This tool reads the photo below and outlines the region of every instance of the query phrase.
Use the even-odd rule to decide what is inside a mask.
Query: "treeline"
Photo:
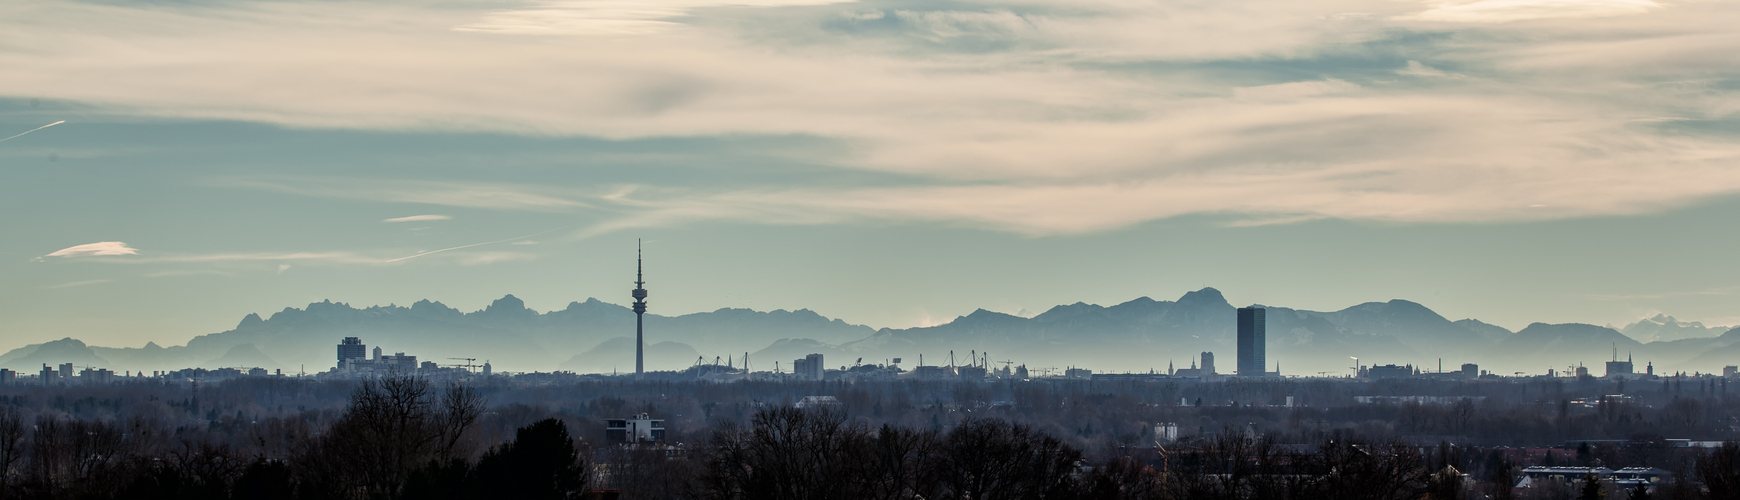
[[[494,379],[470,386],[494,403],[497,417],[479,421],[478,439],[493,443],[511,438],[517,428],[540,418],[558,417],[574,427],[600,428],[602,420],[650,411],[685,433],[705,431],[718,419],[745,421],[764,406],[789,406],[806,396],[834,396],[850,418],[905,427],[947,429],[970,417],[991,416],[1029,425],[1085,450],[1152,443],[1154,424],[1174,422],[1185,436],[1210,435],[1227,426],[1250,427],[1293,444],[1316,443],[1337,432],[1430,445],[1442,439],[1469,445],[1546,447],[1577,439],[1630,439],[1647,436],[1713,441],[1740,438],[1740,393],[1730,397],[1720,381],[1621,382],[1596,380],[1458,381],[1412,379],[1365,382],[1310,380],[1233,380],[1221,382],[1032,380],[1028,381],[885,381],[782,383],[752,381],[735,383],[592,381],[544,385],[519,385]],[[252,454],[258,425],[302,426],[320,432],[342,414],[356,382],[245,377],[217,384],[138,382],[106,387],[0,387],[0,405],[17,407],[28,414],[119,423],[139,419],[161,423],[182,439],[228,444]],[[1442,403],[1359,403],[1355,396],[1437,396]],[[1295,408],[1284,407],[1288,397],[1294,398]]]
[[[517,405],[491,407],[482,391],[455,383],[440,388],[416,378],[389,378],[357,384],[334,420],[316,430],[279,421],[270,425],[255,423],[249,448],[198,440],[145,419],[106,421],[40,415],[28,421],[16,407],[0,407],[0,497],[53,499],[571,499],[611,489],[626,499],[888,499],[1098,499],[1123,500],[1246,499],[1512,499],[1520,468],[1499,451],[1445,444],[1429,448],[1337,430],[1310,444],[1284,444],[1277,436],[1235,426],[1157,447],[1085,450],[1043,429],[1007,418],[972,416],[943,427],[876,424],[839,406],[813,410],[767,405],[742,420],[721,417],[686,443],[628,447],[577,438],[563,418],[540,418],[517,428],[510,438],[492,439],[478,423]],[[1675,474],[1652,491],[1608,490],[1598,482],[1577,488],[1548,485],[1524,490],[1524,498],[1571,498],[1704,500],[1740,497],[1740,445],[1731,444],[1680,463],[1661,463]],[[1595,460],[1596,451],[1581,450],[1578,460]],[[602,406],[626,406],[626,400],[604,400]]]
[[[479,451],[469,437],[487,404],[478,391],[455,383],[439,390],[416,378],[390,378],[357,384],[341,417],[316,434],[301,426],[275,420],[256,427],[249,437],[258,443],[244,451],[225,443],[189,439],[190,434],[144,418],[110,421],[39,416],[28,422],[16,407],[0,407],[0,498],[81,499],[368,499],[415,498],[574,498],[582,492],[587,477],[576,441],[561,419],[544,419],[519,429],[512,440]]]
[[[1331,439],[1311,454],[1284,449],[1270,440],[1230,431],[1145,460],[1129,455],[1090,460],[1083,451],[1025,425],[994,418],[970,419],[944,433],[885,425],[874,430],[850,421],[837,412],[779,409],[758,412],[747,427],[725,426],[715,431],[708,447],[694,497],[722,499],[1157,499],[1418,499],[1439,491],[1461,496],[1465,489],[1459,475],[1434,474],[1417,448],[1390,443],[1371,443],[1355,439]],[[1430,498],[1463,498],[1441,493]]]
[[[1276,380],[1213,383],[1048,381],[943,382],[915,381],[721,384],[617,381],[538,386],[502,384],[440,385],[401,377],[360,383],[246,378],[208,386],[142,383],[102,387],[6,388],[0,395],[0,498],[567,498],[589,489],[617,489],[627,498],[1500,498],[1525,464],[1500,446],[1554,446],[1570,439],[1620,439],[1545,459],[1555,465],[1655,466],[1677,474],[1656,498],[1719,498],[1740,483],[1740,449],[1700,454],[1670,447],[1663,438],[1732,439],[1740,403],[1711,382],[1677,392],[1667,384],[1639,385],[1646,393],[1610,399],[1618,384],[1595,381],[1509,383],[1421,381],[1358,383]],[[601,444],[604,420],[643,412],[668,420],[668,447],[629,449]],[[1350,395],[1362,393],[1451,396],[1445,404],[1359,404]],[[805,395],[832,395],[840,402],[825,411],[796,411],[791,403]],[[1155,423],[1176,423],[1184,439],[1156,447]],[[1289,395],[1315,406],[1289,408],[1272,403]],[[1540,488],[1530,494],[1574,496],[1582,493]],[[1606,492],[1608,499],[1629,498],[1630,492]]]
[[[512,440],[478,451],[464,438],[487,405],[476,391],[456,384],[437,390],[422,380],[406,378],[365,382],[356,388],[342,416],[318,435],[303,436],[286,446],[286,458],[242,455],[224,444],[164,442],[165,432],[142,422],[114,423],[41,417],[28,426],[14,409],[0,411],[0,491],[9,498],[366,499],[581,498],[589,486],[616,488],[626,498],[764,499],[1418,498],[1441,485],[1414,447],[1332,439],[1317,453],[1286,452],[1273,442],[1230,431],[1149,461],[1128,456],[1093,461],[1080,449],[1027,425],[996,418],[969,418],[945,431],[887,425],[874,428],[836,409],[806,410],[784,407],[759,410],[744,424],[724,420],[695,446],[618,447],[600,444],[592,451],[558,419],[544,419],[518,429]]]

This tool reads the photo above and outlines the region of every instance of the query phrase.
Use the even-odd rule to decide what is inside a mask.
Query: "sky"
[[[1146,295],[1163,301],[1212,285],[1234,302],[1323,310],[1398,298],[1419,301],[1451,319],[1475,318],[1517,330],[1533,322],[1623,325],[1660,312],[1713,325],[1740,325],[1740,230],[1740,3],[1709,1],[1594,0],[1060,1],[612,0],[375,2],[166,0],[155,2],[12,0],[0,7],[0,192],[0,350],[69,336],[102,346],[170,345],[233,327],[242,316],[330,300],[365,306],[433,299],[468,312],[510,292],[540,311],[584,299],[628,303],[637,238],[644,241],[652,313],[675,315],[730,307],[802,309],[878,328],[935,325],[980,308],[1027,315],[1074,301],[1110,305]]]

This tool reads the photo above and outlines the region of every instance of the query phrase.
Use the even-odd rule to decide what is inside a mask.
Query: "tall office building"
[[[1627,360],[1622,362],[1617,360],[1617,350],[1615,342],[1613,349],[1613,360],[1606,363],[1606,378],[1631,376],[1634,372],[1634,367],[1632,359],[1629,353]]]
[[[825,369],[822,354],[809,354],[805,358],[794,360],[792,365],[793,369],[793,374],[798,378],[804,380],[815,380],[819,381],[824,379]]]
[[[367,348],[358,337],[345,337],[340,344],[337,345],[337,358],[338,366],[342,367],[346,359],[363,359],[367,357]]]
[[[1237,376],[1266,376],[1266,309],[1258,307],[1237,308],[1237,347],[1238,351]]]
[[[645,300],[648,294],[644,287],[644,281],[642,275],[641,253],[639,240],[637,240],[637,287],[630,293],[634,299],[633,308],[637,318],[636,331],[636,357],[635,364],[636,368],[635,375],[635,380],[644,380],[644,353],[643,316],[647,308]]]
[[[1214,353],[1205,351],[1201,353],[1200,357],[1201,361],[1201,365],[1200,369],[1202,374],[1212,375],[1217,374],[1214,362]]]

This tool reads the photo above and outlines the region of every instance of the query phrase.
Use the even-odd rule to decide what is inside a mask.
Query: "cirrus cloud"
[[[726,2],[684,0],[653,4],[550,2],[506,12],[484,4],[440,9],[372,2],[137,6],[27,0],[0,5],[0,46],[31,46],[31,51],[0,50],[0,88],[92,104],[118,114],[255,121],[297,127],[408,131],[460,131],[601,138],[815,136],[851,145],[844,155],[804,158],[823,168],[892,174],[900,185],[838,188],[770,182],[758,188],[682,185],[687,179],[654,178],[613,196],[594,184],[524,186],[422,179],[219,179],[212,184],[318,197],[555,213],[606,209],[621,216],[587,231],[724,218],[795,224],[867,219],[939,221],[1038,235],[1107,230],[1184,214],[1233,214],[1252,224],[1334,217],[1409,222],[1529,220],[1649,212],[1740,192],[1740,146],[1727,135],[1674,133],[1663,122],[1733,122],[1740,109],[1731,62],[1740,7],[1726,2],[1657,3],[1647,0],[1371,0],[1212,2],[1092,1],[1068,7],[996,0],[932,9],[891,1],[832,6],[806,0]],[[638,23],[634,29],[594,29],[616,21]]]
[[[109,256],[138,255],[138,250],[129,246],[125,242],[113,241],[77,245],[52,252],[42,257],[53,257],[68,258],[94,256]]]
[[[444,215],[417,215],[411,216],[385,219],[380,222],[387,223],[413,222],[424,221],[440,221],[451,220],[452,217]]]
[[[1619,16],[1645,13],[1663,6],[1651,0],[1436,0],[1429,2],[1432,7],[1422,12],[1401,17],[1407,19],[1434,21],[1492,23],[1526,20],[1560,18],[1581,18]]]

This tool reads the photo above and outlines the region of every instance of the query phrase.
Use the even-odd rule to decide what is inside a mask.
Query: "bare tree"
[[[1082,497],[1089,498],[1111,500],[1160,500],[1168,498],[1165,488],[1164,476],[1154,468],[1141,463],[1130,457],[1116,457],[1087,473],[1082,482]]]
[[[473,426],[486,407],[486,400],[477,390],[456,382],[449,382],[440,399],[441,411],[436,415],[434,422],[438,435],[437,447],[435,454],[437,460],[444,462],[459,458],[467,451],[460,448],[461,440],[466,430]]]
[[[1740,443],[1729,441],[1712,452],[1699,456],[1695,463],[1697,479],[1703,483],[1708,490],[1708,496],[1713,500],[1729,500],[1740,499]]]
[[[943,450],[934,462],[940,492],[932,498],[963,499],[1005,498],[1010,499],[1041,499],[1068,496],[1074,489],[1073,476],[1077,462],[1081,459],[1081,452],[1057,439],[1026,426],[998,419],[975,419],[965,420],[943,438]]]
[[[1301,476],[1310,478],[1300,496],[1310,498],[1396,500],[1420,498],[1427,490],[1431,474],[1417,448],[1400,443],[1369,443],[1357,440],[1339,438],[1328,441],[1319,447],[1319,453],[1302,458]]]
[[[9,406],[0,407],[0,498],[5,498],[9,496],[11,489],[14,466],[20,462],[23,457],[23,448],[22,444],[26,431],[21,413],[17,408]]]
[[[864,498],[879,488],[873,488],[868,455],[872,450],[869,434],[861,425],[847,423],[841,411],[779,408],[756,413],[751,428],[742,429],[727,423],[714,433],[701,481],[707,497],[723,499],[800,499],[819,498],[842,499]]]
[[[115,426],[106,423],[38,416],[31,450],[30,485],[43,495],[61,495],[68,491],[110,491],[120,486],[109,473],[122,454],[124,442],[121,433]]]
[[[475,422],[485,403],[472,389],[462,387],[438,398],[426,380],[413,377],[391,377],[364,381],[353,391],[344,415],[330,427],[325,434],[303,449],[296,462],[310,482],[305,486],[339,498],[398,497],[412,471],[459,449],[459,439]]]
[[[884,425],[877,433],[872,444],[874,448],[870,455],[873,460],[869,468],[870,478],[865,496],[869,498],[888,500],[908,500],[920,497],[919,492],[934,489],[928,484],[933,482],[933,475],[926,469],[938,452],[940,445],[936,432]]]

